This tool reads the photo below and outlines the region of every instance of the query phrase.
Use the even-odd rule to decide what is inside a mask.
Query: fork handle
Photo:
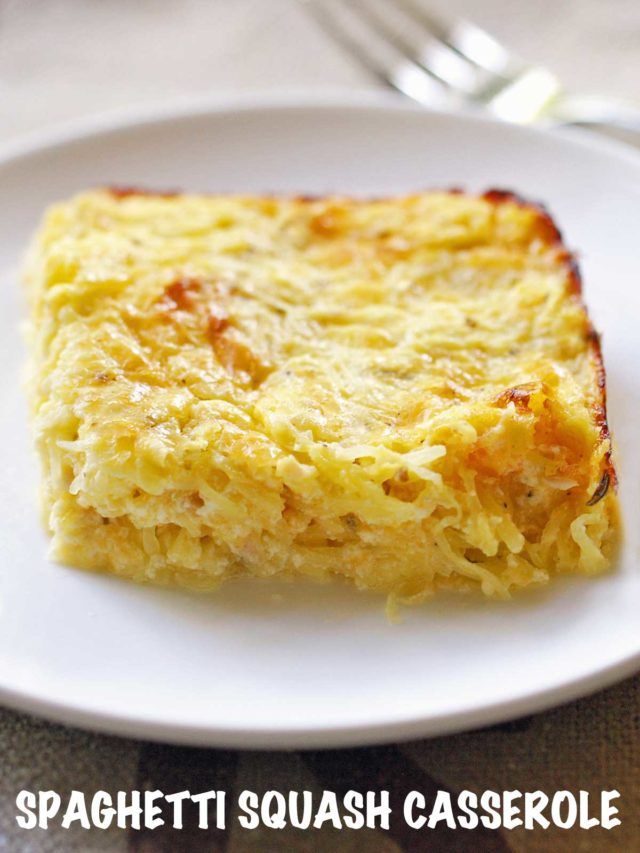
[[[640,106],[628,101],[600,96],[563,95],[559,97],[549,108],[547,116],[551,121],[563,124],[607,127],[640,134]]]

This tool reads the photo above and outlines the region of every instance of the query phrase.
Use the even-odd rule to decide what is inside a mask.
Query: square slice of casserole
[[[606,419],[604,375],[598,340],[582,304],[578,270],[547,212],[508,193],[493,191],[477,197],[455,192],[432,192],[370,202],[337,196],[316,198],[162,195],[122,189],[89,192],[50,209],[30,251],[26,274],[31,310],[31,394],[37,444],[42,464],[42,498],[57,560],[141,581],[207,588],[235,575],[338,577],[402,601],[419,600],[440,588],[479,589],[488,596],[507,596],[514,588],[544,584],[558,572],[593,574],[607,568],[616,530],[615,478]]]

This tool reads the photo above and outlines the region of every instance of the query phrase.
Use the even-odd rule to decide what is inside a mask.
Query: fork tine
[[[434,107],[482,106],[503,120],[526,124],[543,119],[557,100],[561,87],[556,77],[545,69],[527,65],[513,56],[483,30],[466,21],[459,21],[448,28],[413,0],[385,0],[384,13],[381,0],[303,0],[320,24],[363,65],[386,84],[423,105]],[[407,21],[413,22],[413,32],[409,36]],[[405,25],[402,32],[399,17]],[[419,25],[419,32],[415,34],[415,25]]]
[[[517,68],[521,68],[523,63],[511,53],[492,36],[476,25],[464,19],[458,19],[448,25],[428,11],[416,0],[395,0],[416,22],[420,24],[436,38],[447,45],[468,61],[488,72],[502,76],[513,73]]]
[[[436,33],[431,32],[413,13],[412,5],[400,0],[384,3],[384,13],[379,4],[370,0],[351,0],[351,8],[355,7],[377,33],[388,41],[406,57],[420,66],[443,84],[469,97],[475,97],[487,88],[488,80],[485,72],[448,45],[441,36],[444,32],[440,26],[436,24]],[[416,33],[416,23],[420,26]]]
[[[509,76],[525,64],[513,54],[512,54],[490,35],[480,28],[468,21],[461,19],[453,25],[450,36],[451,44],[459,53],[486,70],[501,76]]]
[[[525,124],[541,119],[561,90],[559,80],[549,70],[528,65],[507,50],[495,39],[479,27],[463,19],[459,19],[448,27],[421,6],[418,0],[395,0],[409,15],[443,45],[451,48],[461,57],[484,73],[483,82],[474,90],[463,90],[470,99],[480,103],[495,115],[504,120]],[[421,57],[421,64],[425,65],[428,57]]]
[[[423,68],[406,56],[404,52],[372,25],[370,19],[353,11],[354,4],[325,2],[327,0],[304,0],[306,6],[318,22],[332,38],[342,44],[357,61],[384,83],[423,105],[434,107],[451,107],[453,99],[449,96],[445,87]]]

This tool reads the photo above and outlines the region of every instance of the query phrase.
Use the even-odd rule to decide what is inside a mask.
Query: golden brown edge
[[[601,338],[590,318],[583,294],[583,277],[575,254],[567,248],[562,233],[545,205],[539,202],[532,201],[512,191],[494,188],[484,192],[481,197],[493,204],[512,203],[532,211],[538,216],[538,236],[541,241],[558,252],[558,258],[566,270],[571,293],[579,302],[585,319],[587,342],[596,370],[599,395],[599,402],[594,408],[594,420],[600,431],[601,439],[609,445],[605,455],[605,467],[600,481],[587,505],[592,506],[604,497],[610,487],[617,488],[617,475],[612,461],[611,444],[611,436],[607,416],[607,398],[606,375],[602,353]]]

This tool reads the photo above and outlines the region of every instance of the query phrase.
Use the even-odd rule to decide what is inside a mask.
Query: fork
[[[529,65],[476,25],[463,19],[447,24],[435,17],[415,0],[303,0],[304,4],[333,39],[339,43],[363,66],[385,84],[424,106],[446,108],[474,108],[487,111],[500,119],[518,124],[577,125],[601,126],[640,133],[640,108],[628,102],[599,96],[581,96],[565,92],[557,77],[545,68]]]

